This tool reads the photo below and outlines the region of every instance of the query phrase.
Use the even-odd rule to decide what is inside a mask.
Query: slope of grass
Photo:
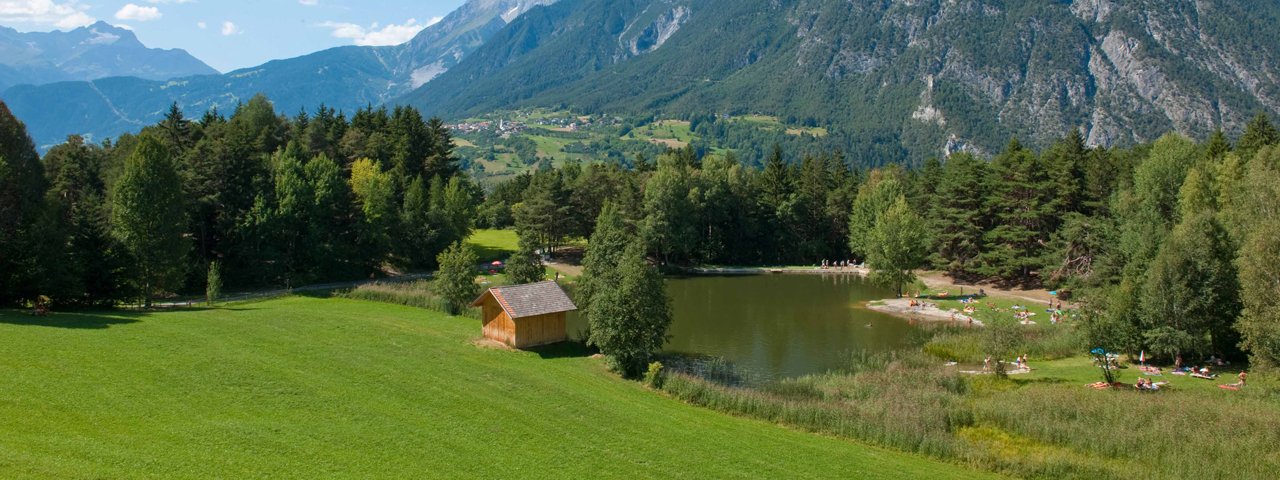
[[[465,241],[476,253],[479,260],[483,262],[490,262],[496,260],[504,261],[518,250],[519,237],[514,230],[485,229],[478,229]]]
[[[151,313],[57,314],[39,320],[13,311],[0,313],[0,477],[99,478],[252,478],[417,478],[428,477],[535,478],[727,478],[963,478],[984,476],[949,464],[726,415],[687,405],[606,373],[599,362],[566,348],[534,353],[478,348],[471,343],[480,330],[476,322],[408,307],[351,300],[291,297],[214,309]]]

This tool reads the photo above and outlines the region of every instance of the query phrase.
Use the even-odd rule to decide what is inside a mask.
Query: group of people
[[[850,260],[828,260],[824,259],[821,263],[821,269],[825,270],[830,269],[843,270],[850,267],[857,267],[856,263]]]

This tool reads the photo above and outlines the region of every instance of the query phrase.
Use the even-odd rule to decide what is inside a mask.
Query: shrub
[[[662,389],[665,379],[665,374],[663,371],[663,363],[656,361],[650,363],[644,377],[644,383],[652,388],[658,389]]]

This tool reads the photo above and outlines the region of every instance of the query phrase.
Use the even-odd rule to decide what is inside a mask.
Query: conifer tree
[[[123,268],[127,265],[118,243],[111,237],[108,213],[107,194],[101,171],[106,156],[102,148],[85,144],[79,136],[71,136],[66,143],[55,147],[47,153],[44,160],[51,185],[46,196],[46,226],[42,230],[44,258],[43,283],[44,292],[56,304],[107,305],[120,298],[123,292]]]
[[[37,247],[40,241],[36,236],[36,228],[44,207],[43,203],[46,186],[43,169],[33,143],[27,133],[25,125],[12,115],[4,103],[0,101],[0,233],[0,304],[14,304],[21,301],[34,299],[39,285],[37,275],[39,264]]]
[[[524,284],[542,281],[546,275],[541,258],[535,253],[531,244],[521,239],[518,245],[518,249],[506,260],[505,273],[512,284]]]
[[[964,277],[973,275],[978,267],[978,258],[982,250],[985,168],[985,163],[968,153],[960,152],[949,157],[940,174],[936,191],[936,203],[930,223],[934,234],[932,263],[954,277]]]
[[[429,193],[422,178],[417,176],[409,185],[404,194],[404,200],[401,212],[401,225],[400,230],[405,237],[398,245],[401,255],[411,268],[428,268],[432,266],[436,256],[435,246],[441,244],[442,231],[432,217]]]
[[[1265,146],[1280,143],[1280,131],[1272,123],[1267,114],[1259,112],[1246,126],[1245,131],[1237,142],[1236,149],[1246,159],[1251,158],[1253,154]]]
[[[1041,254],[1042,245],[1049,240],[1053,212],[1050,197],[1049,178],[1034,153],[1023,147],[1014,139],[1007,148],[991,164],[989,186],[986,208],[993,226],[984,236],[986,248],[981,258],[981,272],[989,276],[1016,282],[1031,282],[1033,273],[1042,263]]]

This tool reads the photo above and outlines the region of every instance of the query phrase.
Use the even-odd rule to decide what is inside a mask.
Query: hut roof
[[[574,304],[555,281],[544,281],[537,283],[490,288],[473,302],[473,307],[481,304],[485,296],[492,295],[512,319],[576,310]]]

